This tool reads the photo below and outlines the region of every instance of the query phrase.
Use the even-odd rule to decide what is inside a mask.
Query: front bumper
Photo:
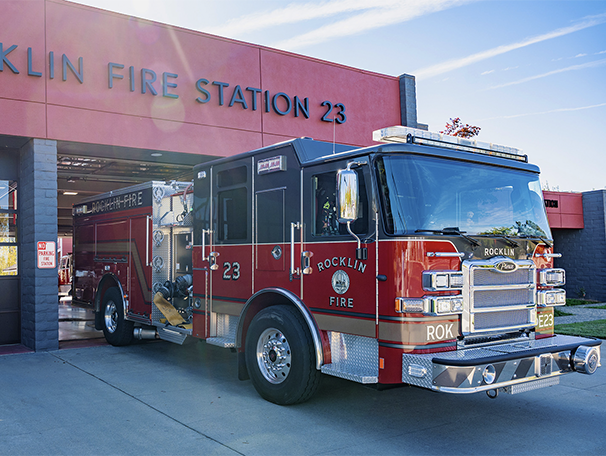
[[[426,354],[421,355],[403,354],[402,382],[438,391],[452,393],[469,393],[499,389],[509,393],[515,393],[557,384],[561,375],[573,372],[592,373],[600,366],[600,340],[559,335],[549,338],[534,340],[527,340],[442,353]]]

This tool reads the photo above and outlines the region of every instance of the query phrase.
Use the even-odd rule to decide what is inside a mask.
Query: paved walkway
[[[575,323],[594,320],[606,320],[606,309],[596,309],[592,307],[604,306],[606,303],[590,303],[592,304],[587,304],[572,306],[557,307],[563,312],[574,314],[570,316],[555,317],[555,325],[562,324]]]

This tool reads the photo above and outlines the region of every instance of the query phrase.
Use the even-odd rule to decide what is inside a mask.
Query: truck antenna
[[[335,152],[336,132],[336,118],[337,117],[333,116],[333,149],[332,153],[334,156]]]

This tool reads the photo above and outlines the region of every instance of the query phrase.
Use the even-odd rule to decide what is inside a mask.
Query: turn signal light
[[[426,313],[425,300],[422,298],[396,298],[395,303],[395,311],[398,313]]]

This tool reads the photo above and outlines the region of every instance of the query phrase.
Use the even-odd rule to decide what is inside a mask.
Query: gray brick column
[[[597,190],[583,193],[583,207],[584,229],[553,229],[555,252],[562,253],[562,258],[555,259],[554,266],[565,268],[567,277],[566,291],[569,298],[579,298],[582,290],[586,293],[586,298],[601,301],[606,301],[606,190]]]
[[[417,114],[416,91],[415,76],[404,74],[399,77],[400,94],[401,112],[401,125],[413,128],[417,128]]]
[[[37,269],[37,241],[57,241],[57,142],[50,140],[32,139],[20,150],[19,207],[19,216],[21,295],[21,338],[22,344],[37,351],[58,349],[58,269]]]

